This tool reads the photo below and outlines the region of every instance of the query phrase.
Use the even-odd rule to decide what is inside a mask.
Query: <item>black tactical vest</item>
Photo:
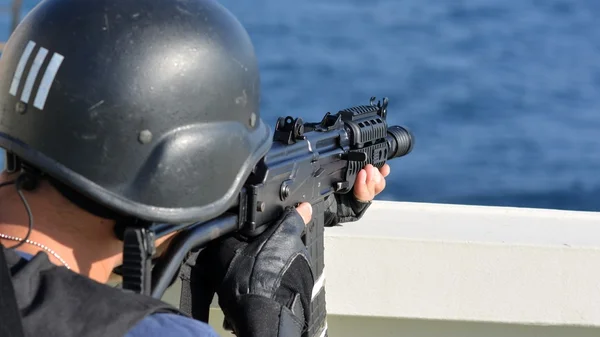
[[[9,249],[1,247],[4,251],[11,274],[16,297],[16,301],[21,313],[25,336],[96,337],[112,337],[123,336],[146,316],[160,312],[181,314],[177,309],[163,302],[150,297],[128,292],[99,283],[64,268],[52,264],[45,253],[39,253],[28,261]]]

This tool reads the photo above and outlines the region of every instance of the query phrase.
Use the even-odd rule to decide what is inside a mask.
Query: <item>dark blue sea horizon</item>
[[[245,26],[254,42],[261,68],[263,117],[273,126],[278,116],[293,115],[312,121],[320,120],[325,112],[368,103],[369,96],[390,97],[388,122],[409,127],[416,137],[416,146],[410,155],[390,162],[392,169],[387,188],[378,199],[387,200],[530,207],[600,211],[600,41],[600,1],[519,0],[424,1],[371,0],[308,0],[304,1],[272,0],[239,1],[221,0]],[[0,41],[8,37],[9,17],[4,12],[0,16]],[[38,1],[25,0],[24,13]]]

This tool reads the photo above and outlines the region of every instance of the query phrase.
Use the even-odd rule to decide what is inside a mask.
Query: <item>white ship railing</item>
[[[329,336],[384,336],[497,337],[530,336],[600,336],[600,213],[515,208],[391,202],[377,201],[361,221],[326,230],[326,286],[329,316]],[[213,302],[211,323],[223,337],[230,335],[220,329],[222,314]],[[165,295],[169,302],[177,303],[178,289],[176,285]]]

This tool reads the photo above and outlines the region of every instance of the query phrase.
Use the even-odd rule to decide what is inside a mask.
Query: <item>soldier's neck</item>
[[[33,216],[33,229],[29,237],[30,243],[23,244],[16,250],[33,255],[41,251],[45,252],[49,257],[50,261],[59,266],[64,265],[57,257],[33,243],[40,244],[52,250],[74,271],[102,283],[107,282],[115,265],[120,262],[122,250],[122,242],[115,238],[113,232],[113,222],[108,220],[97,217],[82,210],[67,200],[48,183],[43,181],[37,189],[31,192],[23,191],[26,200],[31,209]],[[18,194],[14,185],[0,187],[0,233],[12,237],[23,238],[27,235],[29,218],[24,205]],[[19,243],[13,240],[5,239],[0,239],[3,246],[8,247],[14,246]],[[16,176],[9,176],[4,173],[0,175],[0,183],[10,180],[14,180]]]

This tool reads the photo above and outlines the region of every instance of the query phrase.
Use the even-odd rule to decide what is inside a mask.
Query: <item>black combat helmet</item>
[[[233,204],[240,189],[253,167],[271,146],[270,131],[259,115],[259,72],[252,44],[246,31],[232,14],[214,0],[177,1],[173,0],[44,0],[28,14],[10,38],[0,60],[0,147],[91,199],[118,212],[150,221],[173,223],[204,220],[217,216]]]

